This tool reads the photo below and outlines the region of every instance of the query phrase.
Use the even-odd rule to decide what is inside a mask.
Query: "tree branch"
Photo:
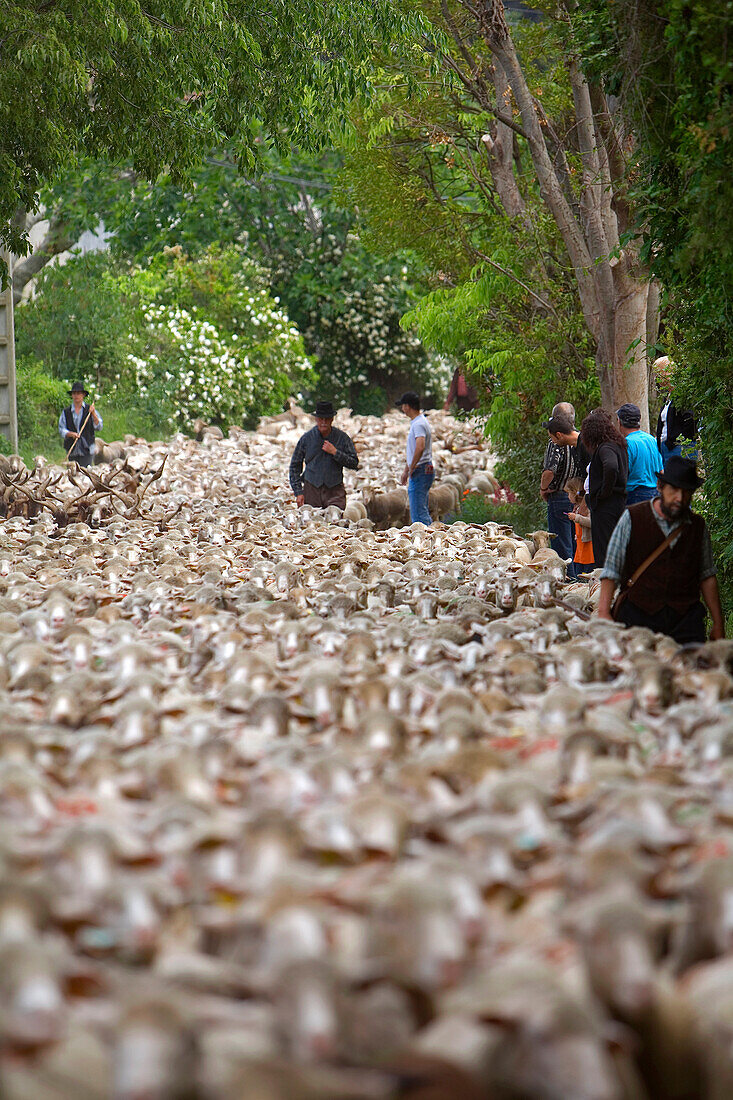
[[[23,289],[54,257],[73,247],[77,239],[77,234],[71,232],[61,219],[57,218],[52,215],[47,233],[43,240],[28,257],[14,265],[12,273],[13,293],[14,301],[16,305],[21,301]]]

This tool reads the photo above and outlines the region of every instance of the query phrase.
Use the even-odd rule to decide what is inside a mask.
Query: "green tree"
[[[477,383],[488,432],[502,460],[501,474],[526,501],[536,497],[539,461],[548,436],[542,426],[556,400],[571,400],[580,412],[601,402],[601,388],[595,367],[597,347],[586,323],[579,298],[575,272],[559,230],[544,201],[536,176],[528,170],[526,139],[451,81],[403,80],[400,71],[383,70],[380,99],[358,119],[360,134],[342,175],[342,188],[348,201],[358,203],[368,228],[367,243],[388,253],[410,245],[431,275],[432,287],[404,318],[404,325],[414,327],[426,345],[466,365]],[[563,132],[572,124],[573,100],[556,26],[548,24],[523,25],[515,30],[529,80],[541,94],[542,108]],[[579,169],[579,158],[568,153],[568,172]]]
[[[263,414],[279,411],[286,397],[312,386],[316,378],[296,326],[268,292],[262,271],[235,252],[212,249],[191,261],[175,248],[158,255],[144,268],[128,269],[108,255],[87,255],[44,273],[41,292],[17,313],[18,350],[20,363],[42,362],[44,372],[69,381],[79,377],[91,383],[97,393],[103,394],[109,406],[127,410],[124,422],[117,421],[121,430],[140,434],[188,427],[200,415],[222,426],[252,421]]]
[[[122,261],[145,264],[165,247],[181,247],[194,259],[214,243],[234,247],[255,258],[267,269],[270,292],[279,299],[304,336],[307,353],[316,361],[323,385],[335,401],[347,403],[358,411],[382,412],[395,392],[415,387],[438,396],[446,389],[446,369],[442,359],[429,356],[418,338],[400,328],[400,319],[422,288],[422,265],[405,249],[386,258],[363,246],[355,207],[336,199],[333,188],[342,159],[334,150],[318,155],[292,154],[287,156],[270,151],[263,154],[264,174],[256,180],[241,176],[233,162],[222,155],[205,159],[184,188],[165,174],[152,185],[128,169],[121,173],[108,165],[87,163],[83,173],[69,172],[43,193],[57,226],[75,227],[75,233],[102,220],[109,234],[111,251]]]
[[[180,178],[201,159],[201,150],[229,141],[239,166],[251,172],[257,165],[262,142],[282,143],[284,134],[303,145],[323,143],[354,95],[369,88],[371,50],[405,28],[390,0],[275,0],[263,6],[244,0],[93,0],[40,3],[35,0],[6,0],[0,7],[0,40],[3,44],[3,63],[0,67],[0,245],[21,256],[27,249],[27,214],[36,210],[39,188],[84,155],[132,161],[135,170],[152,180],[166,165]]]
[[[409,184],[401,193],[407,201],[380,204],[388,227],[409,221],[415,237],[433,250],[434,270],[457,278],[442,234],[450,223],[454,237],[463,233],[469,269],[480,277],[490,268],[521,280],[529,309],[559,316],[562,312],[552,295],[558,266],[570,276],[594,358],[603,404],[610,409],[629,399],[639,404],[646,419],[648,382],[647,334],[655,327],[647,267],[641,255],[642,238],[635,227],[625,168],[636,152],[619,102],[611,96],[600,78],[592,83],[584,73],[570,5],[553,6],[542,23],[508,25],[501,0],[402,0],[403,10],[418,10],[430,20],[436,45],[433,68],[426,67],[417,53],[384,55],[376,97],[362,116],[361,147],[369,143],[384,154],[380,172],[373,173],[373,192],[390,188],[390,178],[408,166]],[[478,242],[476,229],[486,231],[492,219],[509,226],[513,239],[532,254],[516,271]],[[403,142],[422,141],[420,165]]]
[[[584,0],[575,19],[589,70],[596,73],[627,102],[630,116],[639,135],[640,155],[629,178],[645,239],[645,255],[665,290],[660,351],[668,351],[675,362],[675,402],[696,409],[700,431],[705,478],[702,502],[711,528],[728,612],[733,610],[733,287],[733,63],[729,44],[733,28],[733,10],[729,4],[711,5],[702,1],[660,0],[650,8],[624,1]]]

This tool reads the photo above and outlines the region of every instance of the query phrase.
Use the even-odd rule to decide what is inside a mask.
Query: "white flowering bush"
[[[292,310],[298,318],[307,348],[318,361],[322,390],[338,402],[345,401],[358,411],[381,413],[387,405],[389,393],[409,388],[442,396],[449,386],[453,367],[443,358],[430,356],[417,336],[400,328],[400,319],[411,303],[411,284],[407,266],[397,261],[383,261],[367,254],[354,233],[348,233],[342,241],[330,233],[298,244],[292,251],[275,254],[274,283],[282,285]]]
[[[258,271],[251,264],[237,270],[238,257],[218,254],[190,262],[180,254],[134,276],[138,292],[147,296],[141,302],[143,338],[128,356],[130,378],[142,402],[151,399],[164,401],[168,428],[187,428],[197,416],[222,426],[252,422],[263,414],[280,411],[288,395],[297,395],[314,384],[315,375],[298,330],[265,287],[251,284],[262,280]]]

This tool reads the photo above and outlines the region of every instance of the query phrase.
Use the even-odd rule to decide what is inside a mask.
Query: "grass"
[[[518,535],[522,536],[532,531],[546,529],[547,519],[546,507],[540,502],[526,503],[517,500],[509,501],[496,500],[494,496],[486,497],[473,493],[464,498],[460,512],[448,522],[461,521],[474,524],[496,523],[511,526]]]

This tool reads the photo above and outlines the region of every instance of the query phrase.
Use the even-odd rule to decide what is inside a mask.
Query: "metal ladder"
[[[7,289],[0,291],[0,433],[9,441],[13,454],[18,452],[18,433],[16,391],[13,297],[12,284],[10,280]],[[10,270],[10,256],[4,251],[0,255],[8,264]]]

